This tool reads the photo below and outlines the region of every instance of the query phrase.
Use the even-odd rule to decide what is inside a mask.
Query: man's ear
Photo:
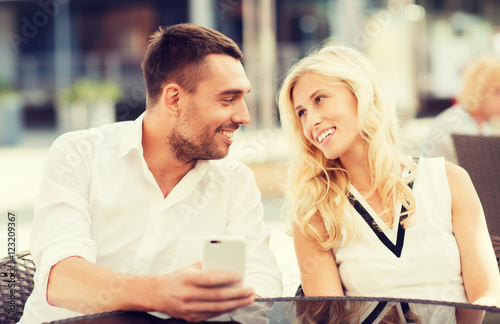
[[[167,109],[167,112],[176,117],[178,117],[180,113],[180,107],[179,103],[180,99],[180,86],[174,83],[171,83],[164,86],[161,97],[162,101],[163,108]]]

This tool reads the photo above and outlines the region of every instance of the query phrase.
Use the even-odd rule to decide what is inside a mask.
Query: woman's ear
[[[175,117],[179,117],[180,111],[180,106],[179,102],[180,96],[180,86],[174,83],[166,84],[163,89],[161,98],[162,102],[162,106],[166,109],[168,113]]]

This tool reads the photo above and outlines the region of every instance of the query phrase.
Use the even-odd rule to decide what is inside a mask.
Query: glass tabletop
[[[457,323],[456,318],[462,318],[464,323],[472,324],[479,323],[489,324],[500,323],[500,308],[438,301],[410,299],[357,297],[290,297],[288,298],[278,298],[258,299],[254,304],[201,323],[244,323],[261,324],[273,323],[277,324],[300,323],[360,323],[364,324],[377,323]],[[166,324],[187,323],[186,321],[170,318],[163,315],[140,312],[127,312],[120,311],[80,317],[52,322],[51,324],[71,323],[76,324],[128,324],[136,323],[157,324],[161,323]]]

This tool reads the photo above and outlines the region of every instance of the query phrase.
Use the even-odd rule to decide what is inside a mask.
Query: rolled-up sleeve
[[[269,245],[270,237],[270,232],[263,220],[264,211],[261,199],[261,195],[251,170],[242,164],[234,164],[233,173],[233,178],[238,180],[232,189],[229,201],[228,218],[228,222],[225,233],[245,236],[247,243],[247,258],[245,278],[245,284],[253,287],[256,294],[262,297],[277,297],[282,295],[282,279],[281,272],[277,264],[276,259]]]
[[[92,222],[88,209],[89,183],[90,184],[89,167],[92,162],[92,149],[84,152],[79,152],[77,134],[69,133],[58,138],[51,147],[42,169],[42,181],[40,189],[35,201],[35,213],[31,233],[30,249],[34,259],[37,269],[35,277],[35,287],[42,296],[46,295],[48,279],[52,266],[64,259],[73,256],[78,256],[95,263],[96,255],[96,245],[90,234]]]

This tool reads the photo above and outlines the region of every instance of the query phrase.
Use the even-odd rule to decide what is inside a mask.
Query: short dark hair
[[[184,23],[160,28],[151,36],[142,66],[147,92],[147,107],[155,104],[165,84],[172,82],[176,83],[190,93],[195,92],[199,82],[210,76],[210,71],[205,62],[206,56],[210,54],[226,54],[243,62],[243,54],[235,42],[221,33],[213,29],[188,23]]]

